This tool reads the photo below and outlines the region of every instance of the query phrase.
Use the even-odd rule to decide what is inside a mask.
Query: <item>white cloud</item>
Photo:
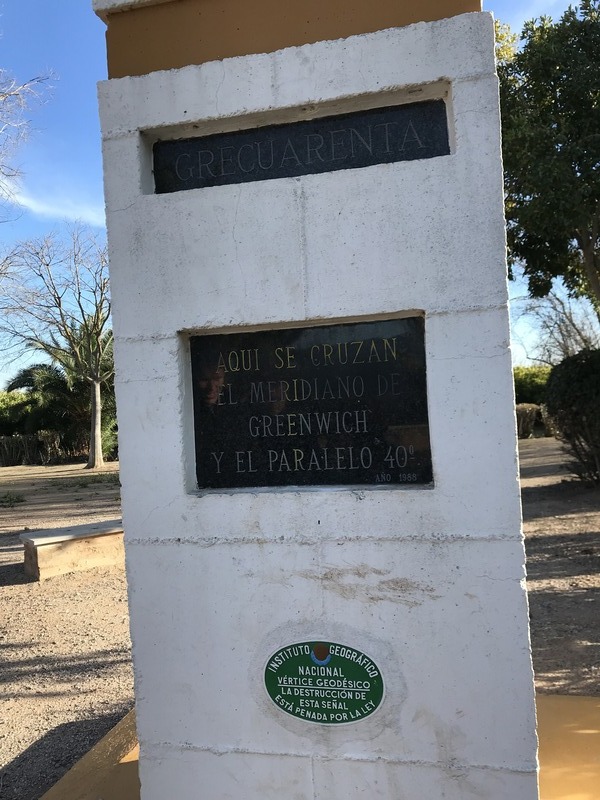
[[[11,203],[24,209],[36,216],[53,220],[74,222],[79,221],[94,227],[103,228],[105,224],[104,206],[96,203],[83,201],[75,197],[56,196],[51,198],[41,197],[36,197],[15,187],[10,194]]]

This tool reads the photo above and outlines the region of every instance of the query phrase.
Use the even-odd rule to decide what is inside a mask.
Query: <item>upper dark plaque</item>
[[[187,139],[156,142],[153,149],[156,194],[191,189],[312,174],[400,161],[430,158],[449,154],[448,126],[444,100],[431,100],[410,104],[393,106],[300,122],[262,127],[254,129]]]
[[[197,481],[199,488],[286,486],[426,484],[432,482],[432,472],[427,409],[424,334],[424,321],[420,316],[395,320],[233,334],[194,336],[191,342]]]

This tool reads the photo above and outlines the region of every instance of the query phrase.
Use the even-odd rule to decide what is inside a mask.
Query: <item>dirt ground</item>
[[[29,581],[23,573],[23,552],[18,533],[120,517],[120,493],[117,464],[110,464],[101,474],[91,473],[78,466],[0,468],[0,800],[37,800],[134,705],[125,576],[123,568],[96,569],[55,577],[41,583]]]
[[[134,703],[124,570],[119,568],[97,569],[56,577],[41,583],[28,581],[23,574],[23,552],[17,535],[25,530],[37,530],[119,517],[118,464],[110,464],[100,475],[87,472],[80,466],[0,468],[0,800],[37,800],[58,778],[125,714]],[[534,665],[538,692],[600,695],[600,489],[588,489],[572,479],[559,444],[554,439],[537,439],[520,442],[522,488]]]
[[[589,488],[574,479],[567,466],[568,459],[555,439],[531,439],[520,441],[521,483],[526,550],[533,658],[537,692],[600,696],[600,488]]]

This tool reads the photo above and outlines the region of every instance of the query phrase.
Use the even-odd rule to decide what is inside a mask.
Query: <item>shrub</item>
[[[22,392],[17,391],[13,392],[0,391],[0,436],[11,436],[16,433],[22,433],[23,419],[26,412],[27,399],[26,395]]]
[[[523,403],[516,406],[517,427],[519,439],[531,438],[533,436],[535,427],[540,418],[540,406],[533,404],[527,404]]]
[[[17,504],[25,502],[25,497],[21,495],[11,492],[6,492],[0,496],[0,508],[12,508]]]
[[[549,366],[516,366],[513,370],[515,389],[516,404],[533,404],[540,405],[544,403],[545,397],[545,390],[551,369]]]
[[[118,457],[118,437],[116,416],[108,411],[103,413],[102,424],[102,444],[103,456],[105,460],[116,460]]]
[[[547,407],[544,403],[540,408],[541,412],[541,416],[544,433],[544,437],[556,437],[558,433],[556,426],[553,419],[550,415],[548,411]]]
[[[558,436],[566,445],[575,461],[572,465],[573,470],[581,479],[594,484],[600,484],[600,350],[585,350],[567,358],[552,369],[546,388],[546,401],[547,409],[556,427]]]
[[[10,436],[0,436],[0,467],[5,466],[27,465],[42,463],[40,455],[40,444],[37,435],[30,435],[17,434]]]

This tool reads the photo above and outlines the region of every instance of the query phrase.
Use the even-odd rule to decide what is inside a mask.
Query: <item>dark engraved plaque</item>
[[[428,484],[433,481],[427,409],[424,321],[420,316],[393,320],[245,333],[192,336],[191,347],[197,480],[200,489],[291,486]]]
[[[400,105],[305,121],[187,139],[155,142],[153,150],[155,193],[164,193],[215,186],[313,174],[401,161],[430,158],[449,154],[448,124],[444,100],[431,100],[412,104]]]

